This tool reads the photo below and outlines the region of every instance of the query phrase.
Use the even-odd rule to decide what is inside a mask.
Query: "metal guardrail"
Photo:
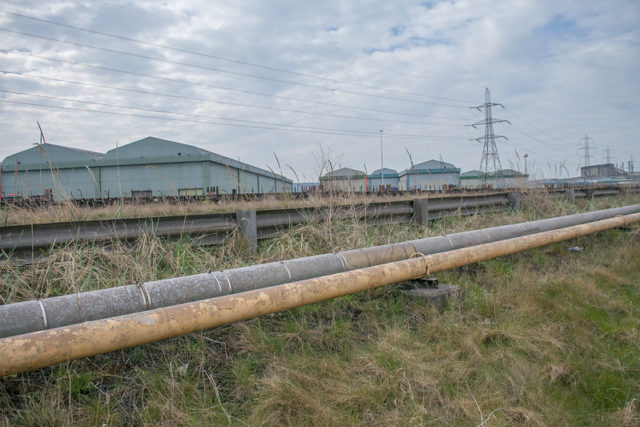
[[[0,249],[7,258],[17,254],[21,258],[28,254],[35,255],[42,248],[78,242],[101,242],[113,240],[132,240],[146,233],[168,238],[188,235],[193,238],[195,244],[204,245],[220,244],[238,227],[254,246],[259,239],[272,237],[284,228],[294,225],[333,218],[340,219],[351,218],[379,223],[407,223],[415,219],[425,225],[428,221],[458,214],[467,215],[501,208],[510,203],[509,192],[481,195],[460,195],[452,197],[427,198],[404,201],[377,202],[364,204],[329,206],[313,208],[285,209],[208,214],[84,221],[17,225],[0,227]]]

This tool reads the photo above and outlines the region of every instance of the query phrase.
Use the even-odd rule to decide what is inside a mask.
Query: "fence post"
[[[252,254],[255,254],[257,251],[257,230],[256,213],[255,209],[250,211],[236,211],[236,222],[239,227],[241,232],[243,236],[247,241]]]
[[[585,188],[584,192],[585,192],[587,200],[588,199],[593,199],[594,190],[591,188]]]
[[[565,197],[570,203],[575,204],[575,190],[573,189],[567,189],[565,192]]]
[[[428,223],[429,217],[428,202],[428,198],[421,198],[419,199],[414,199],[413,202],[414,216],[414,220],[419,224],[426,226]]]
[[[507,196],[510,208],[514,210],[519,210],[521,206],[521,194],[518,192],[511,192],[507,194]]]

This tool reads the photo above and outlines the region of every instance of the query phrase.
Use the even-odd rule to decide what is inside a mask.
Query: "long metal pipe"
[[[640,213],[595,222],[469,247],[443,253],[420,256],[390,263],[246,292],[161,308],[44,331],[0,339],[0,376],[9,375],[58,363],[164,339],[211,328],[317,302],[420,277],[461,266],[558,242],[640,221]]]
[[[313,256],[232,269],[148,282],[139,284],[73,294],[0,306],[0,338],[127,314],[240,292],[283,284],[307,279],[406,259],[416,252],[426,255],[505,239],[633,213],[640,212],[640,204],[623,207],[477,230],[421,239],[386,245]]]

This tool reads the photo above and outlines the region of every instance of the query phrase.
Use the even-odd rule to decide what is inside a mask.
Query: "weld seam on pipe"
[[[284,262],[281,261],[280,263],[284,268],[286,271],[289,278],[290,281],[292,278],[292,277],[291,273],[289,269]]]
[[[229,290],[229,293],[232,294],[233,292],[233,290],[230,279],[229,278],[225,271],[226,270],[222,270],[221,272],[224,276],[226,278]]]
[[[139,282],[138,287],[139,290],[142,295],[145,306],[147,310],[151,310],[152,308],[151,298],[147,289],[144,283],[140,283]]]
[[[38,302],[40,307],[43,323],[43,329],[48,329],[48,323],[47,318],[46,311],[41,299],[38,299]]]
[[[223,295],[222,287],[220,282],[216,275],[211,272],[212,271],[208,271],[208,273],[212,276],[213,276],[217,283],[218,288],[220,295]]]
[[[339,252],[335,255],[337,255],[344,267],[344,271],[348,271],[349,269],[349,264],[342,252]]]
[[[223,325],[363,291],[486,260],[594,233],[640,221],[640,213],[585,224],[469,247],[447,252],[409,259],[251,291],[172,306],[79,324],[0,339],[0,376],[8,375],[79,358],[121,349]]]

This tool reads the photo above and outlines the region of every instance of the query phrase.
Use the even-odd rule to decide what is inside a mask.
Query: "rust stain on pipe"
[[[8,375],[75,359],[151,342],[248,319],[259,316],[424,276],[427,272],[432,273],[589,234],[640,221],[639,213],[614,218],[542,233],[500,241],[433,255],[423,256],[362,269],[315,278],[277,286],[146,311],[137,313],[0,339],[0,375]]]

